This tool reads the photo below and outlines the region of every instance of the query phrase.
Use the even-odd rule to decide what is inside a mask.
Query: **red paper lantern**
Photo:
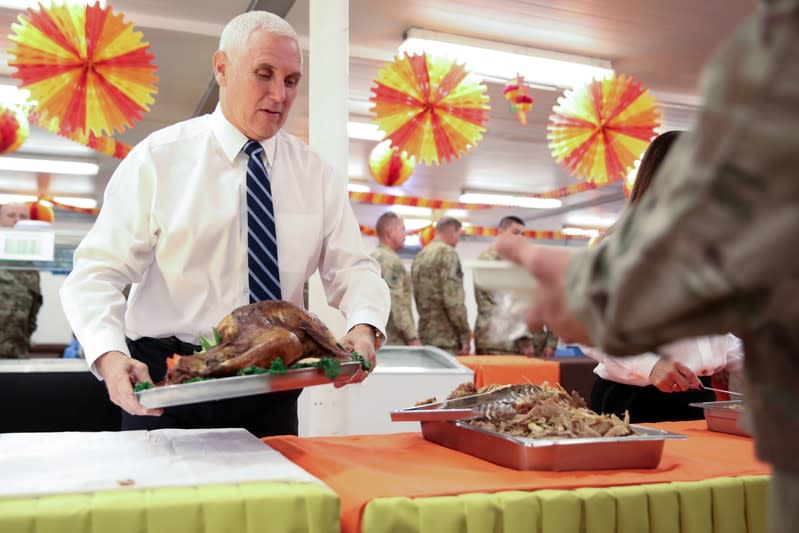
[[[387,140],[376,145],[369,155],[369,167],[372,174],[376,181],[382,185],[387,186],[398,186],[404,183],[413,174],[416,165],[415,158],[408,156],[406,152],[400,150],[396,147],[391,147],[391,141]]]
[[[22,145],[29,135],[29,124],[24,114],[17,107],[0,106],[0,154],[6,154],[14,152]]]
[[[524,126],[527,122],[527,114],[533,106],[533,98],[529,87],[525,84],[522,75],[516,75],[518,76],[507,82],[503,90],[503,94],[510,104],[512,112],[514,112],[518,121]]]
[[[49,202],[45,203],[41,199],[34,202],[26,202],[26,204],[29,208],[29,215],[31,220],[37,220],[52,223],[54,222],[54,211]]]

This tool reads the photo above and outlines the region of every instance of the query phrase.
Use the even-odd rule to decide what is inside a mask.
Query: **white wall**
[[[32,344],[68,344],[72,336],[72,331],[63,312],[59,295],[59,290],[65,279],[66,275],[55,275],[50,272],[42,271],[40,275],[43,303],[37,318],[37,328],[31,339]]]

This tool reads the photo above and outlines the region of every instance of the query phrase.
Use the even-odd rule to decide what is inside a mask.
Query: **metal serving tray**
[[[283,375],[260,374],[256,375],[227,377],[195,382],[155,387],[135,393],[143,407],[151,408],[166,407],[200,402],[297,389],[311,386],[333,383],[324,374],[323,370],[318,368],[301,368],[289,370]],[[341,362],[339,377],[347,378],[353,376],[361,366],[360,361]]]
[[[621,437],[558,439],[537,439],[516,437],[472,427],[463,422],[423,422],[421,424],[424,438],[429,441],[481,458],[499,465],[519,470],[550,470],[555,471],[656,468],[661,460],[665,440],[686,438],[685,436],[661,430],[635,425],[629,426],[637,435]]]
[[[742,414],[742,409],[736,407],[742,406],[742,401],[738,400],[721,401],[694,403],[688,404],[692,406],[704,409],[704,415],[708,430],[742,436],[751,437],[751,435],[743,429],[739,427],[739,420]]]

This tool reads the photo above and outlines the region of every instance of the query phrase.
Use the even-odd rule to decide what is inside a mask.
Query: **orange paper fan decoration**
[[[16,44],[9,51],[9,65],[17,69],[11,76],[21,80],[21,85],[29,90],[37,111],[54,132],[64,134],[75,132],[113,135],[138,121],[154,101],[152,94],[157,93],[154,56],[148,53],[149,44],[141,41],[141,33],[133,31],[133,26],[124,22],[122,14],[113,15],[111,8],[102,8],[97,4],[90,6],[53,4],[47,7],[40,4],[39,10],[29,9],[18,17],[18,22],[13,24],[9,40]]]
[[[554,108],[548,124],[549,149],[558,163],[562,163],[572,175],[600,184],[622,180],[644,151],[660,125],[661,111],[650,91],[641,87],[640,83],[627,76],[620,75],[605,79],[593,81],[585,87],[566,91]]]
[[[434,225],[430,225],[425,227],[419,232],[419,236],[420,242],[423,247],[430,243],[434,239],[436,234]]]
[[[391,145],[426,164],[458,158],[478,143],[482,138],[488,118],[488,98],[485,85],[468,77],[469,72],[453,60],[431,57],[425,53],[413,56],[406,54],[381,69],[372,89],[373,95],[370,99],[375,105],[370,109],[375,113],[375,120],[382,131],[386,132]]]
[[[376,181],[385,186],[398,186],[404,183],[413,174],[416,164],[415,159],[402,152],[398,148],[390,146],[390,141],[386,140],[376,145],[371,152],[369,158],[369,167],[372,174]]]

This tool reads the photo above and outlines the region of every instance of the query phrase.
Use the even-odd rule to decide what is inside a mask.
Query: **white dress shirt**
[[[593,372],[601,377],[615,382],[638,386],[650,385],[649,376],[655,365],[662,355],[679,362],[689,368],[698,376],[709,376],[722,369],[726,368],[735,373],[739,372],[742,366],[744,353],[742,342],[732,334],[678,340],[661,347],[659,354],[649,353],[625,357],[611,356],[597,349],[589,347],[580,347],[587,356],[599,362]]]
[[[64,311],[73,330],[83,346],[90,367],[101,354],[113,350],[129,354],[124,338],[177,336],[181,340],[194,343],[235,308],[249,303],[248,286],[246,183],[247,156],[241,150],[248,139],[231,124],[217,107],[213,114],[190,119],[150,134],[120,164],[106,187],[103,206],[94,225],[75,251],[73,269],[60,291]],[[328,302],[345,314],[348,329],[359,323],[371,324],[383,332],[390,308],[389,292],[377,264],[364,249],[358,224],[347,197],[346,181],[298,138],[282,131],[262,143],[274,201],[282,298],[302,307],[303,285],[318,267]],[[133,283],[127,306],[122,291],[127,283]]]

